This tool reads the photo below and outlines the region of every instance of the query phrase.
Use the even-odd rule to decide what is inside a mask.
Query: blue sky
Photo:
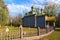
[[[33,4],[38,7],[43,8],[43,6],[44,6],[46,2],[50,2],[50,1],[55,3],[60,4],[60,0],[4,0],[4,1],[8,8],[9,12],[11,16],[15,16],[17,14],[22,13],[20,14],[24,15],[24,13],[31,10],[31,7]]]

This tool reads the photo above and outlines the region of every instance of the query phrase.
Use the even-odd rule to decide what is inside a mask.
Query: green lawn
[[[50,35],[39,40],[60,40],[60,28],[58,31],[58,29],[55,31]]]
[[[7,26],[9,30],[8,34],[9,38],[12,36],[15,38],[20,37],[20,28],[18,27],[11,26],[13,27]],[[32,36],[37,35],[37,28],[33,28],[23,27],[24,37],[27,36]],[[0,26],[0,37],[3,38],[7,35],[6,30],[6,26],[2,26],[1,28]],[[40,29],[40,32],[43,33],[45,32],[45,29]],[[1,33],[2,33],[2,34],[1,35]]]
[[[20,28],[18,27],[11,26],[13,27],[7,26],[9,30],[8,35],[9,37],[13,36],[15,38],[20,36]],[[2,26],[1,28],[0,26],[0,34],[1,36],[0,37],[4,38],[6,35],[6,26]],[[32,32],[30,31],[35,31],[37,29],[35,28],[28,28],[24,27],[23,30],[23,31],[28,33],[29,34]],[[2,34],[1,35],[1,33],[2,33]]]
[[[7,26],[9,30],[9,33],[11,31],[20,30],[20,28],[18,27],[11,26],[13,27]],[[28,30],[33,31],[37,29],[35,28],[33,28],[23,27],[23,31],[30,31]],[[0,26],[0,31],[5,31],[6,30],[6,26],[2,26],[1,28]]]

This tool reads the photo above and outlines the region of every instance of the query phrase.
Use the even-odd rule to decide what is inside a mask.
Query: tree
[[[12,18],[12,22],[11,24],[11,20],[9,24],[10,26],[12,24],[14,26],[18,26],[19,27],[22,23],[22,14],[17,14],[17,16],[15,17],[10,17],[10,21]]]
[[[45,7],[44,8],[44,13],[45,11],[46,15],[51,16],[55,16],[56,11],[57,7],[58,6],[54,3],[46,3]]]
[[[60,13],[59,13],[56,20],[56,26],[59,27],[60,27]]]
[[[0,0],[0,24],[3,25],[4,23],[4,26],[7,22],[7,18],[8,14],[7,6],[4,4],[4,0]]]
[[[20,14],[22,13],[18,14],[17,19],[18,24],[21,25],[22,23],[22,14]]]

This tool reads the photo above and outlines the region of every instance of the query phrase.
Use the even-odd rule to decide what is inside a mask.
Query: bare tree
[[[54,16],[56,12],[55,13],[57,6],[55,3],[46,3],[45,8],[44,6],[44,11],[46,14],[46,15],[50,16]]]

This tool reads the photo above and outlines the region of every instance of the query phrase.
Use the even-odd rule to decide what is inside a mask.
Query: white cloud
[[[37,7],[44,9],[44,6],[42,5],[34,5]]]
[[[29,11],[30,9],[31,8],[25,5],[21,5],[15,4],[11,3],[13,4],[8,4],[8,6],[7,6],[11,16],[13,12],[13,15],[20,13],[24,12],[22,11]],[[26,9],[27,10],[25,10],[25,9]]]
[[[32,0],[36,3],[41,2],[39,3],[49,2],[53,2],[59,4],[60,4],[60,0]]]
[[[57,4],[60,4],[60,0],[47,0],[47,2],[53,2]]]
[[[56,0],[56,3],[59,4],[60,4],[60,0]]]
[[[8,6],[7,6],[9,10],[15,12],[20,9],[21,10],[22,9],[24,9],[31,10],[29,9],[30,7],[24,5],[20,5],[12,4],[8,4]]]
[[[48,2],[55,2],[55,0],[45,0]]]

